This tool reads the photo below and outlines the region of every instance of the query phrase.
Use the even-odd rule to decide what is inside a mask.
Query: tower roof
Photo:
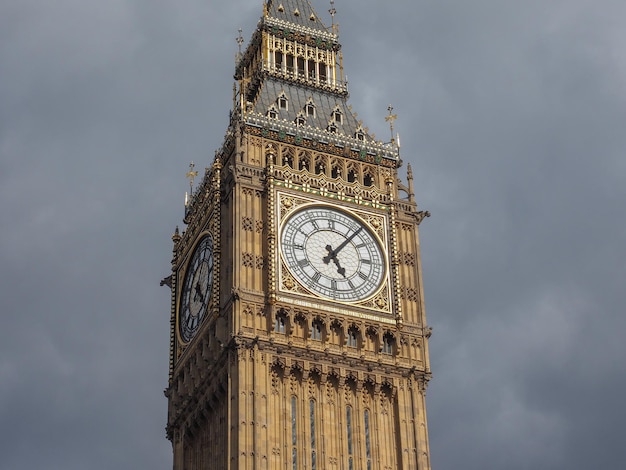
[[[329,30],[322,22],[308,0],[269,0],[267,3],[267,16],[290,23],[304,27],[326,32]]]

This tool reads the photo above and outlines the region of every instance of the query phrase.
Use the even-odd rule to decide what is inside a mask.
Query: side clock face
[[[295,279],[312,292],[327,299],[351,302],[363,300],[375,294],[383,282],[386,272],[385,259],[381,245],[377,238],[362,221],[346,212],[325,206],[310,206],[294,213],[283,225],[280,241],[283,258]]]
[[[188,265],[182,289],[179,316],[179,330],[181,338],[185,342],[189,342],[195,335],[206,313],[212,289],[214,261],[213,252],[213,241],[210,235],[206,235],[201,241],[196,248]]]

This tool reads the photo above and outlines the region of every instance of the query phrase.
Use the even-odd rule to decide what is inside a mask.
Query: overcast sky
[[[626,316],[626,3],[622,0],[336,0],[352,106],[366,125],[382,139],[389,134],[384,117],[391,102],[397,113],[403,160],[413,166],[418,203],[433,215],[420,226],[427,315],[434,332],[430,342],[433,374],[427,400],[433,469],[439,470],[616,469],[626,466]],[[0,439],[0,470],[171,469],[171,447],[165,437],[170,305],[169,291],[158,282],[170,273],[171,235],[182,219],[188,162],[206,167],[221,144],[232,105],[232,79],[239,27],[247,41],[262,11],[262,0],[0,0]],[[319,14],[329,23],[327,0],[312,0]]]

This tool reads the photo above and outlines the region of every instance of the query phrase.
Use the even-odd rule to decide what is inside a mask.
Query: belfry
[[[427,212],[418,209],[414,196],[412,171],[409,165],[405,184],[397,173],[401,166],[399,141],[393,134],[393,115],[390,107],[391,141],[377,141],[348,105],[348,91],[341,64],[341,51],[331,2],[332,26],[326,28],[308,0],[267,0],[263,6],[263,14],[249,42],[237,56],[233,107],[223,143],[202,175],[190,169],[192,191],[185,203],[184,228],[173,233],[172,277],[166,280],[172,291],[167,437],[172,441],[175,470],[233,469],[382,470],[428,470],[430,464],[425,395],[430,375],[428,343],[431,331],[426,322],[418,229]]]

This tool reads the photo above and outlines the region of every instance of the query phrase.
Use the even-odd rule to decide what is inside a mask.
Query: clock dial
[[[183,285],[179,315],[179,330],[181,338],[184,342],[189,342],[195,335],[206,313],[212,289],[214,260],[213,253],[213,241],[210,235],[206,235],[201,241],[196,248],[188,265]]]
[[[379,241],[361,220],[343,211],[324,206],[311,206],[295,212],[284,224],[281,234],[281,249],[284,260],[294,278],[310,291],[325,298],[349,302],[364,300],[376,293],[383,281],[386,272],[384,255]]]

